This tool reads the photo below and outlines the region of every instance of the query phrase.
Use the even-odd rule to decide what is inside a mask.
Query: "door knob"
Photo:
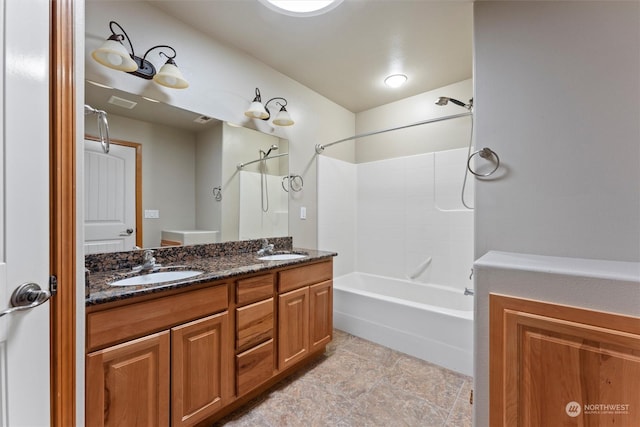
[[[47,290],[42,290],[38,284],[34,283],[24,283],[13,291],[10,301],[12,307],[4,310],[0,313],[0,317],[18,311],[24,311],[39,306],[48,300],[51,296],[51,292]]]
[[[120,233],[120,236],[128,236],[130,235],[134,232],[133,228],[129,228],[124,231]]]

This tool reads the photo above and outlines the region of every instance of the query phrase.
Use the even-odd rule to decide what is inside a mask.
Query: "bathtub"
[[[334,326],[338,329],[452,370],[471,376],[473,368],[473,296],[464,296],[463,291],[449,287],[415,282],[363,273],[356,272],[334,278]]]

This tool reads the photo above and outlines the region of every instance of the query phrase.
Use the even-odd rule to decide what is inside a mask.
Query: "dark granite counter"
[[[111,254],[89,255],[85,257],[85,264],[88,270],[87,277],[88,284],[87,289],[86,305],[91,306],[190,286],[213,281],[231,278],[242,275],[269,271],[278,268],[331,258],[337,254],[333,252],[292,248],[290,237],[280,239],[270,239],[270,243],[274,243],[276,252],[290,252],[308,255],[304,258],[278,261],[263,261],[258,259],[257,251],[260,247],[260,241],[251,241],[154,249],[154,257],[161,266],[158,272],[169,271],[195,270],[204,272],[196,277],[168,282],[144,285],[122,286],[111,286],[110,283],[122,279],[143,274],[133,272],[132,267],[139,264],[143,251],[134,251]]]

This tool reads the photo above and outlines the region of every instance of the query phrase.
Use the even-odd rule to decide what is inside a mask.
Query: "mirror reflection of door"
[[[84,163],[85,227],[84,253],[88,254],[132,250],[136,244],[136,148],[112,143],[108,154],[104,153],[101,144],[96,141],[85,139]]]

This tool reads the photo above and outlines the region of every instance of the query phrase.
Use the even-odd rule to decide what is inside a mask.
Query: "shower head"
[[[279,147],[276,145],[274,143],[264,155],[264,158],[268,157],[268,155],[272,152],[270,151],[278,150]]]
[[[463,103],[463,102],[453,98],[445,97],[440,97],[436,100],[435,104],[441,106],[447,105],[449,101],[455,104],[468,109],[470,111],[473,105],[473,99],[470,99],[468,104]]]

